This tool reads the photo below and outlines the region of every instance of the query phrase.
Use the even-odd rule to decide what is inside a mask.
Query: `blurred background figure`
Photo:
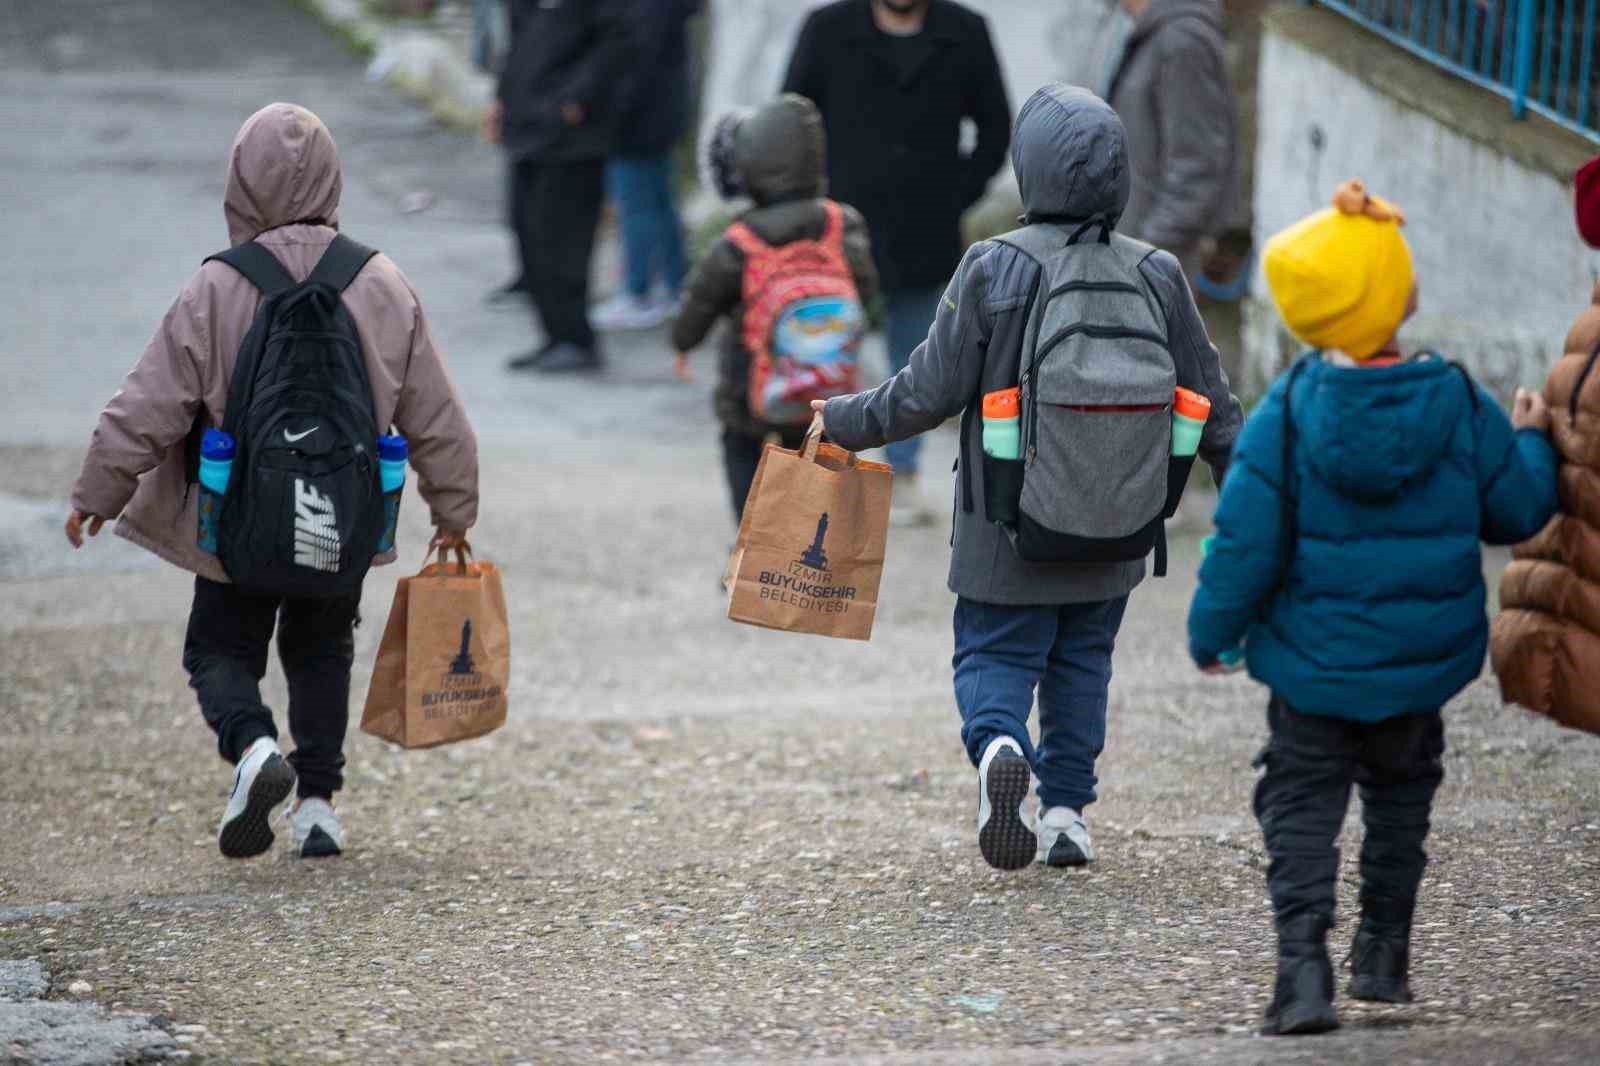
[[[1101,93],[1125,124],[1133,182],[1131,196],[1117,229],[1176,255],[1192,283],[1217,248],[1217,238],[1231,226],[1240,210],[1238,140],[1235,104],[1225,61],[1221,11],[1217,0],[1119,0],[1132,23],[1107,56]]]
[[[810,98],[822,112],[827,134],[829,195],[859,209],[867,220],[882,285],[887,345],[892,373],[904,367],[912,351],[926,338],[945,286],[965,250],[959,223],[964,212],[982,197],[989,182],[1005,162],[1012,118],[1000,67],[984,17],[950,0],[839,0],[812,13],[805,22],[791,58],[783,89]],[[932,518],[917,489],[918,442],[915,438],[889,446],[888,458],[896,473],[892,520],[901,525],[922,524]],[[963,150],[963,120],[976,126],[969,150]]]
[[[507,45],[507,32],[505,0],[472,0],[471,58],[475,66],[488,73],[499,73]]]
[[[615,296],[593,308],[592,323],[600,330],[649,329],[661,324],[676,311],[687,270],[683,236],[674,182],[673,148],[687,131],[691,120],[688,20],[700,11],[703,0],[632,0],[633,17],[641,50],[633,65],[620,115],[615,148],[606,170],[607,193],[619,216],[624,258],[624,286]]]
[[[600,367],[601,358],[588,317],[589,276],[596,230],[604,197],[604,165],[617,128],[622,86],[637,54],[635,4],[627,0],[513,0],[510,10],[511,43],[494,102],[485,120],[485,136],[503,145],[511,162],[510,212],[521,261],[521,281],[537,309],[546,338],[542,346],[509,360],[510,369],[549,372],[591,371]]]

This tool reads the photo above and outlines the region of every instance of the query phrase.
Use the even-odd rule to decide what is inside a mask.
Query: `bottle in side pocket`
[[[218,551],[218,524],[222,503],[231,475],[231,469],[236,452],[236,442],[230,434],[216,429],[207,429],[202,436],[199,476],[197,545],[204,551],[214,554]]]
[[[405,480],[408,457],[408,442],[403,436],[385,435],[378,438],[379,465],[385,512],[385,527],[376,549],[381,553],[394,550],[397,532],[398,514]]]
[[[983,419],[982,444],[984,452],[995,459],[1014,460],[1020,459],[1020,388],[1015,387],[988,393],[983,397],[982,414]]]

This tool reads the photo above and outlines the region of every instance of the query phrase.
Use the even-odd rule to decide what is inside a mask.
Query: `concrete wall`
[[[1258,102],[1259,135],[1254,197],[1257,242],[1326,203],[1338,181],[1355,176],[1405,209],[1421,287],[1422,311],[1401,333],[1407,349],[1436,348],[1465,363],[1498,393],[1541,382],[1573,318],[1586,305],[1600,270],[1600,256],[1586,249],[1575,233],[1570,175],[1599,146],[1542,121],[1513,122],[1503,99],[1443,74],[1326,11],[1290,7],[1268,15],[1261,56]],[[1246,311],[1247,390],[1271,379],[1297,347],[1283,335],[1258,270],[1254,295]]]

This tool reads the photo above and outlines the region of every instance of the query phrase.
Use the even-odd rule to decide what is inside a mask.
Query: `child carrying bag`
[[[821,442],[822,422],[814,420],[798,452],[767,443],[760,460],[725,577],[729,592],[728,617],[734,621],[786,631],[860,640],[871,639],[887,538],[892,472],[886,464],[863,461],[837,446]]]
[[[498,729],[506,721],[510,658],[510,639],[507,612],[499,571],[492,563],[467,559],[470,549],[458,549],[455,567],[441,548],[436,561],[428,563],[417,575],[399,581],[372,675],[361,723],[361,730],[410,749],[426,748],[478,737]]]

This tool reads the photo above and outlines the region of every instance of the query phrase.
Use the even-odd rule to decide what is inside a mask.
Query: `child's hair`
[[[742,183],[735,151],[735,143],[740,124],[753,113],[745,108],[726,113],[710,126],[702,150],[702,182],[714,189],[724,200],[736,200],[748,195]]]

